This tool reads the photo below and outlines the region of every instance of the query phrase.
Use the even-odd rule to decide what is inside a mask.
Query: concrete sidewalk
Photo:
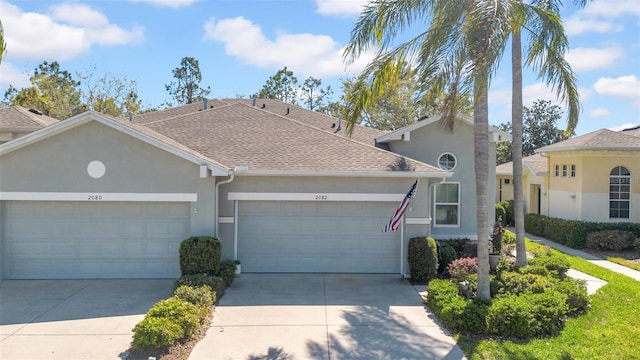
[[[598,266],[608,269],[612,271],[629,277],[638,281],[640,281],[640,271],[635,270],[600,258],[582,251],[565,246],[544,238],[527,233],[524,236],[535,242],[537,242],[553,248],[570,255],[582,258]]]

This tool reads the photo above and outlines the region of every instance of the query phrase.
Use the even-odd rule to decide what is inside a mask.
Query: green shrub
[[[496,273],[499,274],[506,271],[508,272],[511,271],[516,271],[516,259],[513,257],[508,256],[504,256],[500,258],[496,267]]]
[[[182,299],[175,297],[171,297],[167,299],[157,302],[148,312],[146,316],[157,318],[165,318],[169,319],[174,323],[179,325],[183,332],[181,338],[187,338],[189,337],[199,330],[201,314],[202,309],[196,305]]]
[[[221,245],[217,238],[206,236],[193,236],[182,241],[179,249],[181,274],[186,275],[206,273],[211,274],[215,274],[219,272],[221,253]]]
[[[638,239],[634,239],[636,240],[634,241],[633,246],[636,251],[640,251],[640,238],[636,238]]]
[[[132,347],[136,349],[157,349],[169,346],[173,344],[183,336],[183,330],[179,324],[175,323],[171,319],[164,317],[155,317],[145,316],[145,318],[133,327],[134,336],[133,336]]]
[[[553,283],[546,276],[530,273],[523,274],[514,272],[503,272],[497,280],[497,288],[496,290],[498,294],[517,294],[529,292],[530,293],[541,293],[550,289],[553,287]]]
[[[196,287],[207,286],[211,289],[212,300],[215,302],[218,297],[222,296],[226,287],[225,282],[222,278],[215,276],[204,274],[194,274],[192,275],[186,275],[176,279],[174,283],[174,287],[176,288],[182,285],[187,285],[192,287]]]
[[[503,234],[502,241],[503,244],[515,244],[516,242],[516,235],[514,232],[507,230],[505,230]]]
[[[495,206],[495,222],[500,221],[501,221],[502,227],[507,226],[507,218],[506,211],[502,203],[496,203]]]
[[[178,298],[189,302],[195,305],[202,307],[208,308],[213,305],[212,291],[210,286],[205,285],[198,287],[194,287],[186,285],[181,285],[174,290],[174,296]]]
[[[447,270],[450,276],[457,279],[462,279],[466,278],[469,274],[477,274],[478,267],[477,262],[477,258],[463,258],[457,259],[452,262],[447,266]]]
[[[555,290],[564,294],[567,296],[566,302],[568,314],[577,314],[586,311],[590,305],[590,298],[587,291],[586,280],[573,279],[568,277],[561,281],[557,282],[554,287]]]
[[[569,220],[547,217],[543,215],[535,214],[525,214],[525,229],[528,233],[546,238],[553,241],[570,247],[579,249],[585,247],[586,241],[588,234],[599,231],[612,230],[628,231],[633,233],[636,238],[640,237],[640,223],[628,222],[608,223],[610,222],[592,222],[573,220]]]
[[[555,278],[562,279],[566,278],[566,274],[570,267],[569,261],[563,256],[559,254],[553,252],[549,249],[546,249],[540,252],[534,252],[534,257],[528,260],[528,266],[542,266],[546,268]]]
[[[220,269],[217,275],[224,280],[227,287],[231,285],[235,277],[236,263],[232,260],[225,260],[220,263]]]
[[[447,239],[436,240],[437,246],[449,246],[453,247],[456,252],[456,258],[463,257],[467,257],[463,255],[466,247],[470,242],[470,238],[451,238]],[[448,264],[444,264],[445,266]]]
[[[488,311],[488,305],[482,302],[467,299],[458,295],[459,291],[457,286],[454,282],[446,280],[436,279],[430,282],[428,288],[427,303],[433,310],[437,314],[439,319],[448,327],[464,333],[475,334],[481,334],[486,333],[486,323],[485,319]]]
[[[610,250],[619,251],[631,247],[635,240],[635,236],[632,232],[616,230],[608,230],[604,231],[600,231],[591,233],[587,235],[586,244],[587,248],[599,250]]]
[[[422,282],[426,282],[437,277],[438,263],[437,246],[434,238],[417,237],[410,239],[408,250],[408,260],[411,277],[414,281]]]
[[[445,243],[441,245],[438,242],[438,265],[439,263],[438,272],[442,274],[445,272],[448,265],[457,258],[457,254],[455,248]]]
[[[514,226],[515,222],[514,211],[514,200],[506,200],[502,202],[502,205],[505,210],[506,216],[505,222],[507,226]]]
[[[503,336],[512,336],[520,338],[529,338],[537,336],[558,334],[563,324],[562,320],[566,312],[566,295],[555,291],[549,291],[542,293],[522,293],[518,295],[511,294],[500,296],[493,300],[487,314],[487,326],[490,333]]]

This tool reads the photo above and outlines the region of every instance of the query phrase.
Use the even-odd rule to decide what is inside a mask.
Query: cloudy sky
[[[365,0],[196,0],[42,1],[0,1],[0,19],[4,27],[8,51],[0,67],[0,90],[3,94],[10,84],[18,88],[29,85],[28,77],[42,61],[58,61],[64,71],[85,73],[95,68],[98,76],[107,74],[136,81],[141,98],[146,106],[158,106],[169,98],[164,85],[172,82],[172,71],[186,55],[199,60],[205,86],[210,85],[213,91],[210,97],[247,97],[258,91],[268,78],[284,66],[292,70],[301,82],[309,76],[322,79],[324,85],[332,85],[337,100],[341,79],[357,74],[370,59],[366,56],[347,68],[340,57]],[[640,123],[640,2],[636,0],[595,0],[579,11],[568,0],[562,13],[571,48],[567,58],[578,76],[582,107],[577,135],[603,128],[619,129]],[[490,122],[494,125],[510,121],[510,65],[507,57],[493,80],[490,92]],[[553,93],[531,73],[525,72],[525,107],[537,99],[555,100]]]

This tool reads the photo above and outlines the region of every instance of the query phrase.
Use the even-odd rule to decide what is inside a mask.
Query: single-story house
[[[21,106],[16,105],[0,109],[0,144],[4,143],[58,122],[58,120],[48,116],[37,110],[31,109],[26,109]]]
[[[391,134],[357,126],[353,139],[346,135],[340,120],[275,100],[211,100],[127,118],[113,118],[89,111],[0,145],[0,239],[1,279],[91,278],[169,278],[179,276],[178,246],[188,236],[206,234],[220,238],[224,258],[240,260],[244,272],[299,272],[408,273],[406,258],[408,238],[430,234],[437,238],[473,236],[475,225],[475,194],[473,186],[472,124],[466,118],[452,134],[441,128],[436,119],[428,119]],[[383,232],[385,225],[417,178],[420,184],[398,232]],[[496,141],[504,135],[492,129]],[[491,154],[495,160],[495,142]]]
[[[536,154],[523,159],[523,188],[526,212],[567,219],[602,222],[618,222],[625,221],[640,222],[640,126],[620,131],[603,129],[537,149]],[[505,191],[505,182],[512,182],[512,163],[498,165],[496,169],[497,197],[502,186],[502,200],[513,199],[513,189]]]

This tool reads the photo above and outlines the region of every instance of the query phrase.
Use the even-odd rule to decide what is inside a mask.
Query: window
[[[617,166],[610,172],[609,189],[609,217],[613,218],[630,219],[630,192],[631,176],[629,170],[622,166]]]
[[[567,177],[567,166],[568,165],[564,164],[562,166],[562,177]]]
[[[557,177],[559,176],[559,165],[555,165],[554,168],[554,176]]]
[[[510,179],[504,179],[504,183],[505,185],[509,185],[510,183]]]
[[[456,156],[451,153],[443,153],[439,158],[438,163],[440,168],[444,169],[445,170],[452,170],[455,168],[456,164]]]
[[[435,226],[459,226],[459,198],[460,200],[459,191],[459,183],[445,183],[435,186]]]
[[[570,177],[575,177],[576,175],[576,165],[572,164],[570,167]]]

